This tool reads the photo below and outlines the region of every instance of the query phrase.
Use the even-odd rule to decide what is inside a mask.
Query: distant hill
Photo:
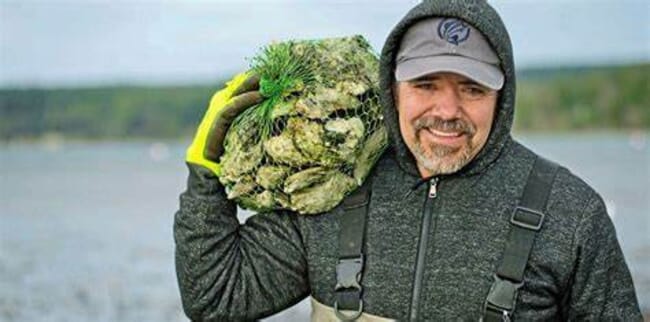
[[[191,135],[194,126],[197,125],[214,89],[221,87],[223,82],[213,86],[151,87],[109,87],[66,89],[10,89],[0,90],[0,139],[5,140],[20,138],[29,139],[51,134],[62,135],[66,137],[94,139],[121,139],[134,137],[155,138],[171,138]]]
[[[551,69],[525,70],[518,74],[518,87],[515,117],[515,129],[522,131],[576,130],[608,129],[613,130],[636,129],[650,129],[650,63],[637,65],[598,67],[572,67]]]
[[[213,92],[223,86],[223,82],[195,86],[115,86],[69,89],[0,89],[0,140],[34,139],[53,134],[71,138],[94,139],[161,138],[176,138],[192,136]],[[524,70],[518,73],[518,92],[515,127],[519,131],[543,131],[609,129],[614,130],[637,129],[650,129],[650,63],[641,65],[605,67],[577,67],[550,69]]]
[[[628,68],[635,68],[650,65],[650,63],[646,64],[608,65],[586,65],[582,66],[578,65],[558,66],[548,67],[532,67],[520,69],[517,70],[517,76],[519,81],[541,80],[557,78],[557,77],[576,76],[587,73],[602,72],[614,72],[618,70],[624,70]]]

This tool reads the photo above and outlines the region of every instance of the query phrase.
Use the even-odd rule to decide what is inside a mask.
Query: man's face
[[[485,144],[490,132],[496,108],[497,92],[481,85],[463,76],[452,73],[434,73],[412,81],[398,82],[396,86],[395,97],[398,110],[400,130],[405,143],[416,158],[419,170],[423,177],[453,173],[459,170],[473,159]]]

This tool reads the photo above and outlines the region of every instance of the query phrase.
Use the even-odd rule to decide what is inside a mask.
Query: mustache
[[[413,125],[416,131],[423,129],[431,129],[450,132],[451,131],[456,132],[460,132],[471,135],[475,134],[475,127],[470,123],[462,119],[457,118],[449,120],[445,120],[441,118],[437,117],[421,117],[414,121]]]

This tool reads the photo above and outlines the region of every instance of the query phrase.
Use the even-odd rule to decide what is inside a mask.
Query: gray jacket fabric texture
[[[507,31],[497,13],[483,0],[424,1],[409,12],[390,34],[382,51],[380,75],[384,113],[392,144],[371,173],[372,182],[364,249],[363,293],[364,311],[373,315],[400,320],[435,321],[478,321],[507,239],[510,216],[517,205],[536,155],[511,137],[515,95],[515,76],[511,45]],[[194,321],[243,321],[259,319],[283,310],[310,295],[325,305],[334,306],[339,225],[339,218],[345,212],[339,207],[325,214],[303,216],[290,212],[273,212],[254,215],[243,224],[238,223],[235,204],[227,199],[218,179],[207,169],[189,164],[188,189],[180,196],[180,208],[175,215],[176,269],[185,313]],[[400,135],[392,92],[395,56],[403,33],[416,21],[437,16],[458,17],[481,30],[499,56],[506,81],[500,94],[494,123],[486,145],[475,159],[459,172],[439,178],[438,193],[431,207],[432,223],[425,231],[429,241],[419,250],[425,201],[428,197],[428,185],[417,185],[421,180],[413,158]],[[519,292],[513,317],[515,321],[578,320],[603,321],[642,321],[630,274],[602,199],[592,188],[565,168],[561,168],[553,184],[546,208],[544,225],[536,237],[524,275],[525,283]],[[414,301],[415,269],[418,256],[425,260],[419,298]],[[418,304],[416,317],[411,317],[414,302]]]

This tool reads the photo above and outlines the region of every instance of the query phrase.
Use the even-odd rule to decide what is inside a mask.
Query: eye
[[[486,96],[490,93],[490,90],[482,86],[478,85],[466,85],[461,87],[461,92],[463,96],[467,99],[480,99]]]
[[[412,83],[412,87],[422,90],[433,90],[437,88],[436,84],[434,82],[428,81],[417,81],[419,82],[414,82]]]

